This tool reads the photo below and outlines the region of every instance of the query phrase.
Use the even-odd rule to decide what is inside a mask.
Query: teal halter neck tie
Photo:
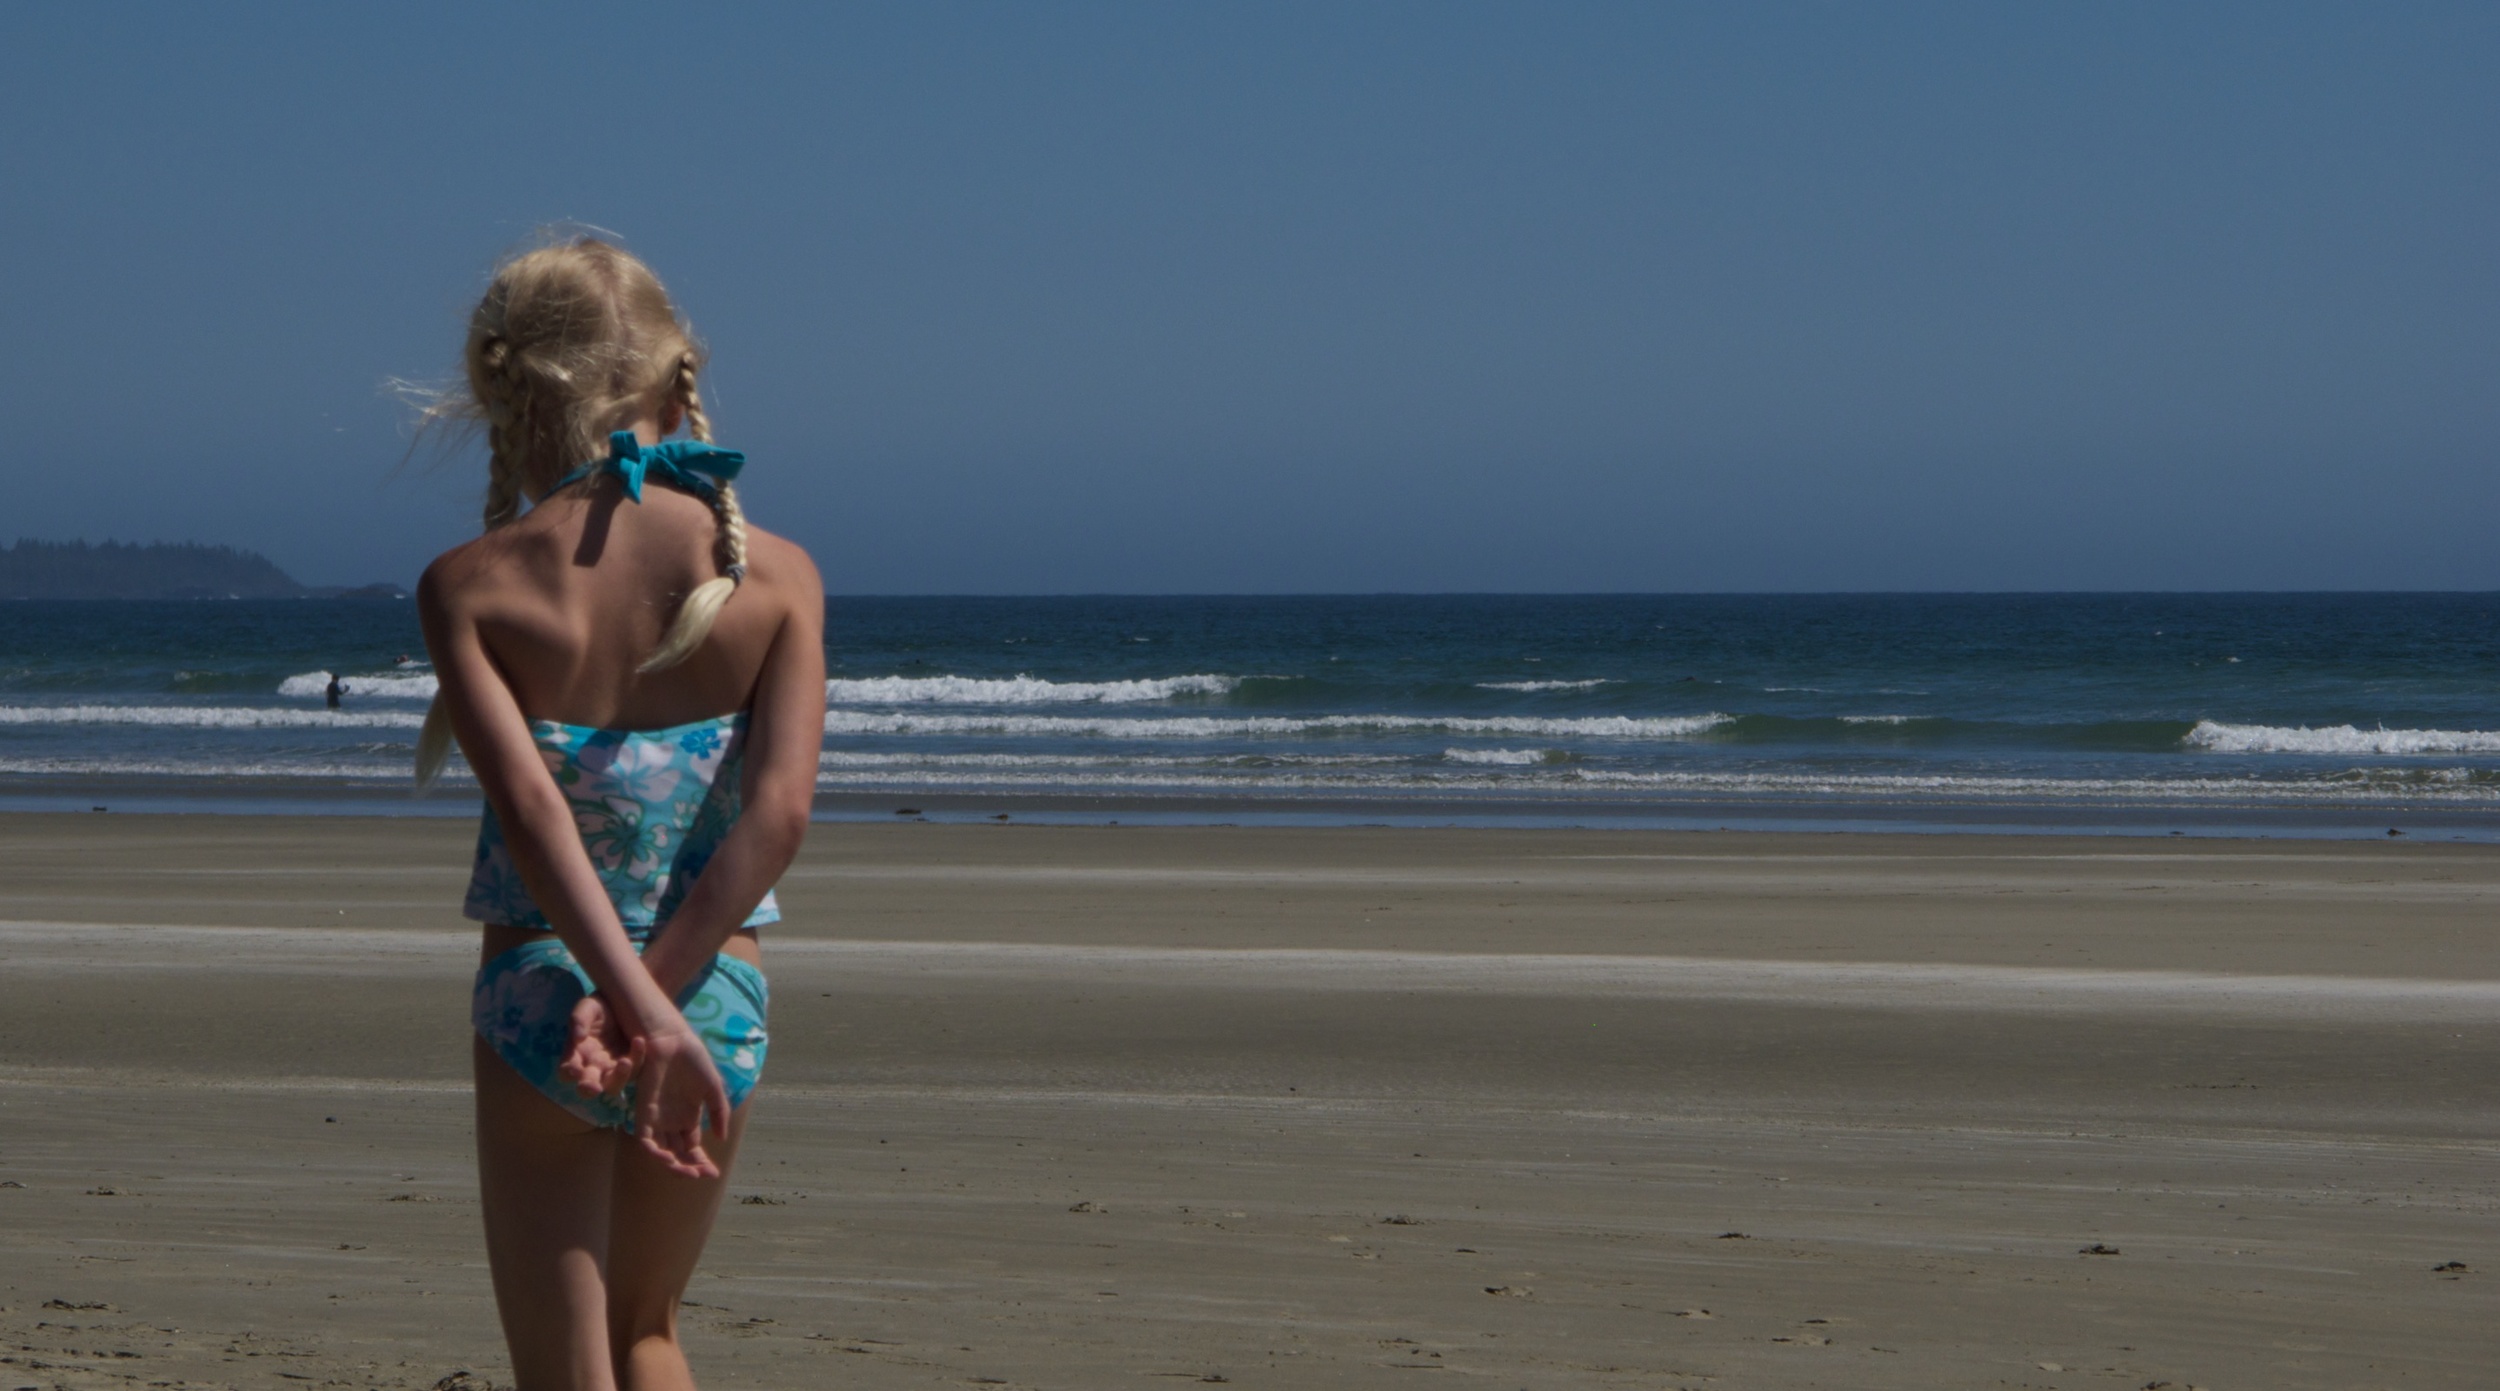
[[[688,439],[644,446],[631,430],[619,430],[609,436],[611,455],[570,472],[547,490],[548,497],[600,471],[617,476],[628,499],[640,503],[644,479],[649,476],[709,502],[716,498],[719,486],[735,479],[745,464],[744,454]]]

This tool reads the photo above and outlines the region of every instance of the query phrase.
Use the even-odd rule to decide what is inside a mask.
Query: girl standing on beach
[[[440,691],[419,742],[418,779],[429,782],[456,736],[488,802],[464,912],[486,924],[473,1005],[477,1146],[488,1255],[515,1373],[523,1391],[652,1391],[693,1386],[676,1334],[677,1306],[712,1226],[765,1054],[767,998],[755,928],[779,919],[771,888],[793,858],[807,824],[823,731],[822,583],[804,551],[746,524],[733,487],[744,457],[714,447],[697,385],[704,358],[653,272],[617,247],[587,238],[530,251],[503,264],[471,318],[465,353],[468,393],[434,409],[484,421],[492,451],[483,536],[436,559],[419,585],[420,612]]]

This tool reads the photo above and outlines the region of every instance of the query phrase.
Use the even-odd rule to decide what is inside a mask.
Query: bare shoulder
[[[508,595],[516,572],[532,566],[532,538],[525,538],[521,528],[502,528],[450,548],[433,560],[417,578],[417,603],[447,613],[471,608],[492,595]]]
[[[462,610],[466,600],[482,589],[482,582],[493,567],[489,536],[482,536],[446,551],[431,561],[421,575],[415,592],[422,613],[445,618]]]
[[[529,597],[544,587],[535,582],[550,568],[553,556],[550,537],[533,534],[531,528],[512,526],[487,533],[439,555],[422,573],[416,592],[421,614],[472,621],[493,615],[508,616],[531,605]]]
[[[817,567],[806,551],[794,542],[760,528],[750,527],[748,534],[748,560],[750,577],[799,613],[821,612],[824,585]]]

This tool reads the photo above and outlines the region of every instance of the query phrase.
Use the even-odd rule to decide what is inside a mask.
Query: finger
[[[699,1132],[689,1132],[683,1138],[683,1146],[679,1153],[681,1171],[691,1178],[706,1179],[719,1178],[720,1171],[710,1158],[697,1137]]]
[[[669,1132],[664,1137],[675,1160],[678,1171],[690,1177],[717,1177],[717,1167],[713,1165],[701,1143],[699,1116],[695,1123]]]
[[[719,1177],[719,1170],[688,1132],[680,1130],[663,1136],[647,1133],[640,1136],[645,1149],[670,1172],[694,1179],[713,1179]]]
[[[638,1129],[637,1141],[647,1154],[671,1172],[676,1172],[679,1166],[674,1155],[655,1133],[647,1129]]]
[[[686,1126],[674,1120],[660,1098],[648,1094],[652,1089],[647,1088],[644,1095],[638,1099],[636,1132],[649,1151],[674,1171],[682,1171],[681,1154],[685,1146]]]

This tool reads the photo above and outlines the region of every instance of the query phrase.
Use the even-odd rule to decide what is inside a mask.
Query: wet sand
[[[1099,1387],[1217,1380],[1243,1386],[1722,1387],[2463,1387],[2487,1385],[2500,1227],[2500,849],[2419,844],[1585,832],[822,826],[782,891],[790,921],[767,937],[775,1043],[749,1146],[687,1319],[706,1385]],[[457,1368],[505,1384],[468,1169],[466,994],[475,934],[454,917],[470,831],[436,820],[0,816],[0,1185],[0,1289],[0,1386],[432,1386]]]

